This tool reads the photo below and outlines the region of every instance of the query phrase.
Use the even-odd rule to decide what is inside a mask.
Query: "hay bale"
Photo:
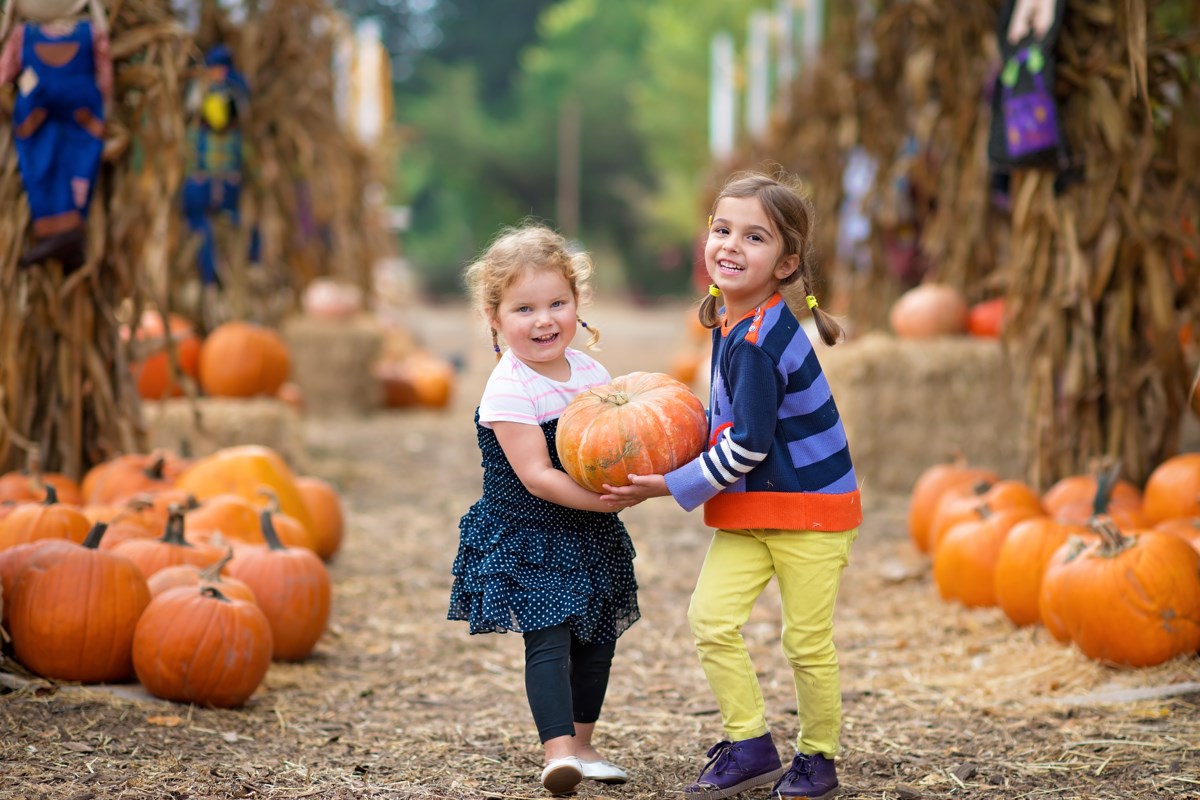
[[[845,426],[857,474],[866,492],[909,492],[920,471],[959,452],[976,465],[990,466],[1003,476],[1021,478],[1024,470],[1019,450],[1021,425],[1020,394],[1012,380],[1002,348],[997,341],[958,336],[924,340],[903,340],[877,333],[830,348],[821,348],[819,354]]]
[[[201,457],[226,447],[248,444],[255,444],[273,448],[293,469],[302,471],[306,458],[302,421],[296,409],[275,398],[204,398],[192,402],[185,398],[143,403],[148,448],[165,448]]]
[[[372,315],[363,314],[342,320],[324,320],[301,316],[289,317],[283,324],[282,333],[290,349],[292,361],[292,380],[301,387],[306,412],[323,416],[360,414],[378,408],[381,402],[380,388],[371,371],[371,366],[381,352],[384,336],[382,328]]]

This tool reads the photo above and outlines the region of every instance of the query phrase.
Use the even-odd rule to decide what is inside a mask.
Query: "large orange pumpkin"
[[[132,658],[138,679],[151,695],[174,701],[221,708],[237,708],[245,703],[261,683],[270,666],[272,646],[270,626],[263,612],[252,602],[229,598],[212,585],[200,587],[178,587],[167,590],[150,601],[136,627],[132,643]]]
[[[202,502],[221,494],[235,494],[253,503],[261,498],[263,487],[269,488],[278,498],[280,510],[299,521],[312,534],[313,521],[304,500],[295,484],[295,475],[282,458],[272,449],[258,445],[240,445],[221,449],[197,461],[178,479],[177,487],[192,494]]]
[[[1163,532],[1144,531],[1132,536],[1123,533],[1109,520],[1098,518],[1091,525],[1100,539],[1072,552],[1070,542],[1054,558],[1043,579],[1039,607],[1048,628],[1057,636],[1065,633],[1087,657],[1115,665],[1135,667],[1153,666],[1181,654],[1195,653],[1200,646],[1200,554],[1181,539]]]
[[[594,492],[602,493],[604,484],[616,486],[629,485],[628,474],[662,474],[681,466],[697,456],[704,449],[707,433],[707,420],[703,404],[685,384],[663,373],[634,372],[613,380],[611,384],[595,386],[578,394],[563,411],[558,421],[556,440],[557,454],[564,468],[578,483]]]
[[[98,522],[82,544],[57,540],[43,543],[34,550],[16,576],[10,620],[14,651],[18,661],[39,675],[53,679],[88,683],[125,681],[133,674],[131,646],[136,624],[151,597],[144,577],[133,563],[111,551],[97,549],[106,525]]]
[[[273,396],[288,378],[291,366],[289,349],[278,332],[266,327],[242,321],[232,321],[220,325],[209,334],[201,347],[199,370],[200,383],[206,394],[217,397],[250,397],[260,395]]]

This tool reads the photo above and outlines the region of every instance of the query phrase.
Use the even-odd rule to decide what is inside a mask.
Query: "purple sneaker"
[[[787,771],[781,762],[769,732],[759,737],[734,742],[721,740],[707,752],[709,759],[695,783],[684,788],[684,795],[689,800],[719,800],[758,786],[771,783]]]
[[[771,798],[789,798],[793,800],[826,800],[835,796],[838,792],[839,783],[837,778],[834,760],[828,758],[822,754],[808,755],[797,753],[788,769],[772,790]]]

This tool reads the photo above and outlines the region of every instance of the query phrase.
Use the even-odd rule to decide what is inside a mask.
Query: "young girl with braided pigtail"
[[[599,340],[599,333],[578,318],[577,309],[590,296],[592,263],[585,253],[571,253],[560,235],[538,224],[505,231],[465,274],[478,310],[488,323],[497,361],[474,416],[484,469],[483,495],[462,518],[448,619],[470,621],[470,633],[521,631],[525,644],[525,689],[546,757],[540,783],[552,794],[570,793],[585,778],[607,783],[625,783],[626,772],[601,757],[591,742],[604,698],[617,638],[640,617],[633,565],[634,547],[616,512],[641,501],[631,498],[605,498],[579,485],[564,471],[556,453],[555,438],[559,415],[576,393],[611,382],[610,374],[593,358],[569,346],[580,324],[590,332],[589,348]]]
[[[717,195],[703,257],[712,285],[699,310],[701,323],[713,330],[710,403],[710,447],[691,462],[665,475],[631,475],[629,487],[604,486],[607,498],[636,499],[670,495],[687,511],[703,504],[705,522],[716,529],[692,596],[688,615],[701,664],[719,705],[726,738],[714,745],[697,780],[683,789],[688,800],[717,800],[763,785],[773,785],[771,797],[825,799],[839,790],[834,761],[839,745],[841,714],[840,678],[832,633],[833,613],[840,579],[862,518],[860,497],[846,436],[829,386],[808,336],[784,301],[783,292],[799,287],[825,344],[837,343],[843,331],[834,319],[818,308],[812,280],[812,209],[807,199],[786,181],[759,174],[736,175]],[[800,728],[791,764],[781,762],[769,730],[760,685],[740,631],[770,578],[778,579],[783,615],[782,645],[793,672]]]

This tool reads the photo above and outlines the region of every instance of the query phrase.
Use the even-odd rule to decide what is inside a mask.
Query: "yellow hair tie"
[[[814,309],[818,307],[818,303],[817,298],[813,295],[806,295],[806,301],[807,305],[810,310]]]
[[[715,297],[719,297],[721,294],[721,290],[714,284],[710,284],[708,291],[711,296]]]

